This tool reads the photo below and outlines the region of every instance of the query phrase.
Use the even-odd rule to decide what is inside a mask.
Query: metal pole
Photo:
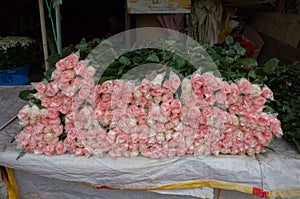
[[[57,40],[58,44],[57,43],[58,47],[58,55],[59,53],[61,57],[62,55],[62,43],[61,30],[60,15],[60,4],[59,0],[56,0],[55,7],[56,23]]]
[[[41,28],[42,36],[43,51],[45,64],[45,70],[48,70],[49,68],[49,63],[47,61],[48,57],[48,53],[47,38],[46,33],[45,20],[44,11],[43,0],[38,0],[39,5],[40,19]]]

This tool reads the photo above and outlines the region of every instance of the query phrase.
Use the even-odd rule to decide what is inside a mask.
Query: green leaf
[[[89,44],[87,43],[79,43],[81,44],[77,44],[76,47],[78,49],[81,51],[84,51],[88,48]]]
[[[236,54],[234,50],[228,50],[224,52],[227,54],[225,55],[231,56],[235,56]]]
[[[152,55],[149,55],[146,59],[147,62],[154,63],[159,63],[160,61],[158,56],[154,54],[150,54]]]
[[[245,66],[256,67],[258,66],[258,64],[256,60],[252,58],[246,58],[242,60],[241,59],[241,64]]]
[[[128,66],[132,63],[131,62],[127,57],[123,56],[121,56],[119,60],[120,63],[126,66]]]
[[[135,56],[135,58],[134,56],[132,60],[134,64],[137,64],[141,62],[142,60],[142,58],[138,56]]]
[[[230,57],[226,56],[225,58],[225,62],[229,63],[227,64],[232,64],[234,61],[234,59]]]
[[[47,62],[51,65],[49,66],[54,66],[56,62],[60,60],[60,58],[61,58],[59,54],[53,54],[49,56],[48,55]]]
[[[279,61],[277,58],[272,58],[263,65],[263,71],[268,74],[270,74],[274,72],[278,65]]]
[[[118,72],[117,75],[121,75],[123,72],[124,67],[125,69],[125,65],[123,65],[118,68]]]
[[[246,50],[244,48],[240,47],[239,47],[236,49],[237,53],[238,54],[242,56],[244,56],[246,52]]]
[[[250,70],[248,73],[248,77],[250,77],[254,79],[256,79],[257,75],[256,77],[256,74],[254,70]]]
[[[179,57],[176,61],[178,68],[180,69],[184,67],[186,62],[185,61],[183,58]]]
[[[232,36],[227,36],[225,40],[225,42],[228,46],[229,45],[233,44],[234,40]]]
[[[46,71],[44,72],[44,76],[47,81],[51,81],[52,72],[57,68],[55,67],[51,67]]]
[[[275,109],[268,105],[265,105],[264,107],[264,111],[272,113],[275,112]]]
[[[275,152],[274,148],[273,148],[269,146],[265,146],[265,148],[271,150],[273,152]]]
[[[20,92],[18,97],[23,100],[26,101],[28,101],[34,98],[33,95],[34,94],[38,91],[35,90],[24,90]]]

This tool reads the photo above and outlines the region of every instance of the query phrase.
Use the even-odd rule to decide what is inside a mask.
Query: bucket
[[[29,83],[29,78],[27,76],[21,75],[12,75],[0,73],[0,85],[8,86],[19,85],[28,85]]]
[[[25,85],[29,84],[29,65],[25,65],[27,66],[19,67],[14,69],[4,70],[0,70],[0,85]]]

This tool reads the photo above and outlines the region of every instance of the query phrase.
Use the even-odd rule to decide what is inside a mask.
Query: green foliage
[[[18,97],[23,100],[29,102],[30,104],[34,104],[38,106],[39,107],[41,107],[41,102],[40,100],[35,98],[34,95],[37,91],[33,89],[33,90],[26,89],[28,90],[24,90],[20,92]]]
[[[18,67],[24,66],[35,63],[35,58],[37,51],[37,43],[33,39],[25,37],[9,36],[5,37],[0,37],[0,70],[9,70],[14,69]]]
[[[80,53],[80,59],[85,59],[92,49],[93,49],[104,39],[96,38],[92,39],[92,40],[87,42],[85,38],[82,38],[82,39],[78,44],[74,45],[72,44],[62,49],[62,55],[61,55],[57,53],[50,55],[47,60],[50,66],[50,67],[54,67],[56,62],[65,57],[71,54],[71,53],[79,51]]]

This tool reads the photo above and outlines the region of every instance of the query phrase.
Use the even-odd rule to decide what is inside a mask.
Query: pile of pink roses
[[[280,121],[273,115],[263,111],[265,102],[273,99],[273,93],[268,87],[251,84],[248,80],[243,78],[234,83],[228,83],[208,72],[201,74],[196,73],[182,79],[173,71],[167,76],[163,73],[158,74],[152,79],[144,79],[138,84],[129,80],[109,80],[97,85],[93,79],[96,69],[88,64],[86,60],[80,60],[76,54],[72,54],[56,62],[56,68],[52,74],[52,81],[33,83],[36,92],[35,97],[42,101],[42,109],[35,105],[25,105],[19,112],[18,116],[22,130],[16,137],[18,147],[24,149],[29,153],[52,155],[70,153],[79,156],[84,155],[101,157],[107,153],[112,157],[133,157],[142,156],[152,158],[162,158],[187,155],[247,154],[251,155],[263,152],[265,147],[269,144],[273,136],[282,137],[282,131]]]

